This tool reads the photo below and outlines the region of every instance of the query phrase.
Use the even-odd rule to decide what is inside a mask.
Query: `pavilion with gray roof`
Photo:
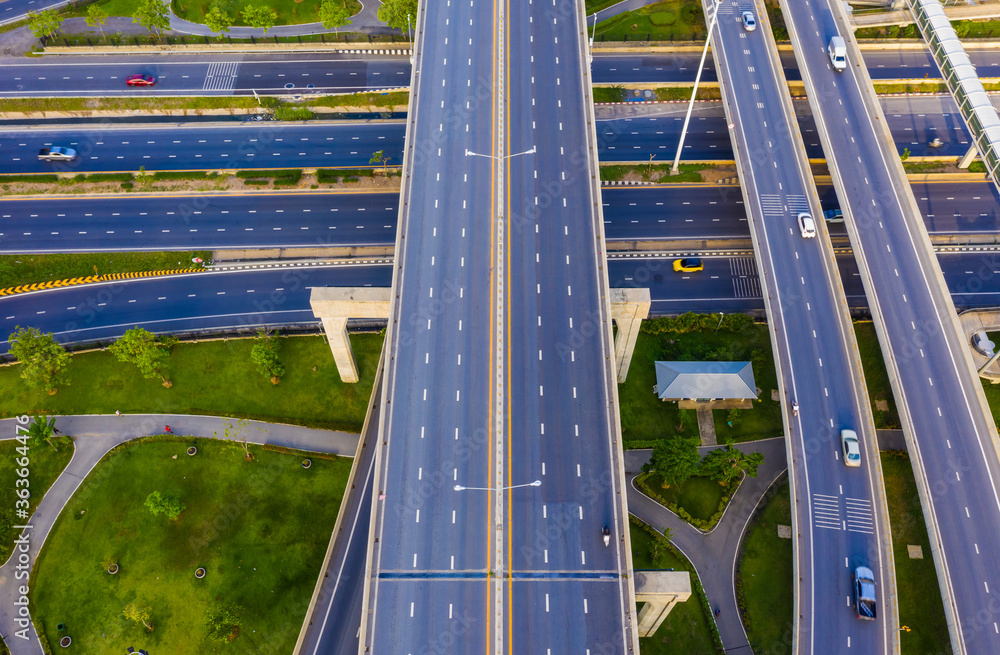
[[[687,361],[656,361],[655,366],[657,384],[654,391],[662,401],[693,401],[701,403],[723,400],[749,401],[758,399],[751,362]]]

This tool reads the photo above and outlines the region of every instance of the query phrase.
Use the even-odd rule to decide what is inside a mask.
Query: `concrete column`
[[[391,288],[353,287],[316,287],[311,290],[310,303],[314,315],[321,320],[342,381],[346,383],[358,383],[359,376],[346,328],[348,318],[390,318]]]
[[[973,143],[965,154],[958,160],[957,167],[961,169],[967,169],[978,154],[977,146]]]
[[[690,574],[685,571],[636,571],[635,576],[635,585],[636,601],[645,603],[638,615],[638,637],[645,638],[653,636],[672,609],[677,603],[687,601],[691,595]]]
[[[642,320],[648,317],[651,303],[649,288],[620,288],[610,290],[611,315],[617,326],[617,333],[615,339],[615,359],[618,383],[625,382]]]
[[[346,328],[348,317],[338,317],[330,318],[322,317],[322,324],[336,363],[342,382],[349,383],[357,383],[359,379],[357,367]]]

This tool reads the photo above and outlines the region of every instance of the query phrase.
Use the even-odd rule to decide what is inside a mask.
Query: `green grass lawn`
[[[696,436],[698,432],[697,422],[693,419],[678,430],[678,410],[676,404],[660,401],[652,391],[656,383],[654,361],[702,360],[733,361],[752,360],[755,352],[764,364],[754,366],[755,385],[762,389],[759,401],[754,403],[752,409],[741,411],[741,423],[731,428],[725,425],[726,411],[716,411],[716,426],[720,443],[725,439],[744,441],[777,436],[782,433],[780,405],[771,399],[771,390],[778,388],[767,324],[755,324],[751,329],[741,333],[702,331],[682,334],[670,333],[651,334],[639,333],[626,383],[619,385],[622,428],[627,447],[648,447],[652,441],[677,435]]]
[[[34,512],[44,495],[64,469],[72,457],[74,450],[72,440],[68,437],[55,437],[52,441],[56,449],[43,441],[39,444],[30,443],[27,451],[28,465],[24,467],[16,465],[16,460],[25,455],[16,450],[23,445],[15,440],[0,440],[0,481],[4,481],[3,500],[0,504],[0,565],[7,560],[13,550],[13,541],[19,533],[13,526],[26,524],[26,520],[15,515],[15,502],[19,499],[15,494],[14,482],[18,477],[15,472],[22,468],[28,468],[29,490],[31,494],[27,510],[29,516]]]
[[[876,332],[872,322],[861,322],[855,321],[853,324],[869,396],[872,403],[872,410],[876,428],[883,429],[895,429],[901,427],[882,353]],[[878,411],[877,406],[879,400],[884,401],[888,404],[888,411]]]
[[[250,361],[251,338],[176,345],[169,358],[169,376],[174,386],[168,390],[157,380],[143,380],[135,367],[119,363],[108,351],[75,354],[69,367],[70,384],[61,386],[55,396],[25,389],[16,366],[0,368],[0,416],[10,416],[27,411],[66,414],[111,413],[117,410],[127,413],[167,413],[228,415],[360,432],[366,412],[383,339],[380,334],[359,334],[351,338],[361,380],[358,384],[343,384],[324,336],[282,338],[278,353],[287,370],[279,385],[272,385]]]
[[[708,478],[700,476],[693,476],[682,484],[664,488],[662,484],[662,479],[657,474],[652,474],[643,481],[651,490],[668,504],[675,504],[689,513],[695,518],[706,521],[710,519],[718,510],[726,489],[717,482]]]
[[[608,41],[619,41],[627,39],[631,41],[651,39],[652,40],[693,40],[704,39],[706,32],[703,12],[700,0],[667,0],[613,17],[598,24],[596,30],[596,37]]]
[[[211,258],[211,251],[193,251],[189,252],[128,252],[77,254],[27,255],[0,255],[0,288],[78,277],[130,272],[159,271],[198,266],[191,261],[195,256],[207,261]]]
[[[276,25],[286,25],[319,22],[318,12],[320,4],[317,0],[258,0],[254,5],[261,5],[268,6],[277,12]],[[172,9],[179,17],[198,23],[204,23],[204,16],[210,11],[212,4],[211,0],[172,0]],[[352,16],[358,13],[361,9],[361,3],[356,0],[343,0]],[[234,26],[246,26],[240,14],[234,22]],[[245,6],[245,2],[236,3],[240,10]],[[350,24],[341,28],[345,31],[350,31]]]
[[[780,484],[775,493],[767,502],[746,534],[739,576],[742,586],[748,637],[756,653],[785,652],[791,632],[793,615],[793,547],[791,539],[780,539],[777,535],[777,524],[791,525],[789,486],[787,480]]]
[[[911,629],[900,633],[902,653],[951,653],[950,640],[924,519],[909,457],[894,453],[882,453],[881,460],[886,488],[896,572],[900,624]],[[925,559],[909,559],[906,545],[921,545]]]
[[[124,445],[103,459],[67,505],[48,538],[33,571],[33,619],[55,643],[58,623],[64,623],[81,653],[123,653],[129,645],[175,655],[225,651],[229,653],[291,653],[336,519],[351,465],[350,459],[313,457],[309,471],[301,469],[302,456],[253,449],[254,460],[248,463],[237,444],[179,438]],[[240,634],[229,644],[207,639],[206,614],[213,609],[230,603],[245,608]],[[176,495],[187,507],[176,521],[154,516],[142,504],[153,490]],[[131,602],[151,607],[152,632],[123,618],[123,608]],[[115,576],[106,573],[105,561],[115,561],[121,569]],[[198,452],[193,458],[184,454],[187,446],[197,442]],[[199,581],[194,574],[197,567],[205,567],[208,575]]]
[[[662,655],[677,653],[707,654],[716,652],[707,615],[697,595],[693,594],[687,602],[677,604],[654,635],[640,640],[640,651],[644,654]],[[655,538],[633,520],[630,530],[633,565],[636,570],[648,569],[691,570],[691,566],[686,560],[678,556],[667,547],[664,540]],[[693,592],[695,581],[691,580]]]

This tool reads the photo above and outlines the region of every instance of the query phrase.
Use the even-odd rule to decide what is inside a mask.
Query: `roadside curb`
[[[189,269],[174,269],[159,271],[150,271],[112,274],[81,277],[30,284],[0,289],[0,296],[9,296],[23,293],[111,281],[154,277],[205,272],[203,268],[191,268]]]
[[[194,53],[203,52],[226,53],[261,54],[272,52],[321,52],[333,54],[348,54],[382,56],[413,56],[410,48],[354,48],[341,46],[333,48],[321,42],[317,43],[270,43],[263,47],[258,47],[251,44],[222,44],[208,43],[199,44],[100,46],[50,46],[43,49],[40,54],[45,55],[88,55],[169,53],[173,52]]]

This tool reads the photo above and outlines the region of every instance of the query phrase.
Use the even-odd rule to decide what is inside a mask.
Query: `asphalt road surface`
[[[231,125],[206,125],[123,127],[72,127],[26,130],[22,128],[0,133],[0,174],[95,172],[150,170],[189,170],[368,166],[373,152],[383,150],[393,166],[400,162],[405,124],[393,121],[369,123],[319,123],[307,124],[272,122]],[[597,146],[601,162],[630,161],[647,162],[652,155],[657,163],[672,161],[683,122],[683,109],[657,116],[597,121]],[[916,116],[901,114],[886,116],[901,155],[906,148],[914,155],[960,156],[968,149],[968,137],[957,113]],[[733,157],[725,120],[706,107],[707,116],[693,116],[684,148],[683,160],[725,160]],[[54,145],[72,147],[80,152],[77,161],[64,163],[38,161],[37,150]],[[823,157],[811,118],[799,117],[808,157]],[[945,145],[933,149],[926,145],[935,138],[941,138]]]
[[[0,97],[200,95],[303,94],[351,92],[408,87],[412,70],[406,56],[297,53],[249,54],[243,55],[202,53],[198,54],[121,55],[99,56],[73,55],[44,58],[8,58],[0,61]],[[591,66],[594,83],[693,82],[701,53],[619,54],[597,53]],[[864,54],[871,78],[878,80],[941,77],[926,48],[912,51],[870,50]],[[981,77],[1000,77],[1000,56],[992,49],[967,49]],[[159,83],[153,88],[129,89],[124,82],[126,77],[135,74],[153,75]],[[781,58],[787,80],[800,80],[798,69],[791,53],[783,50]],[[702,81],[718,81],[711,53],[706,61]],[[15,0],[0,5],[4,12]]]
[[[208,54],[107,56],[99,57],[75,56],[21,59],[10,59],[0,62],[0,97],[109,96],[173,96],[246,95],[295,94],[342,93],[408,87],[410,80],[410,65],[407,57],[395,57],[301,53],[291,54],[215,55]],[[136,74],[151,75],[158,81],[154,87],[127,87],[126,77]]]
[[[796,219],[800,211],[818,215],[818,199],[798,135],[785,128],[794,112],[768,30],[746,31],[732,3],[721,3],[713,45],[734,127],[732,132],[761,276],[758,282],[765,298],[788,433],[789,478],[793,486],[796,537],[795,630],[799,655],[826,654],[834,643],[854,653],[889,655],[895,639],[892,596],[882,589],[878,621],[860,623],[840,592],[839,576],[831,574],[831,563],[846,562],[860,553],[873,555],[868,564],[880,577],[885,569],[883,555],[890,543],[874,431],[853,335],[848,326],[837,268],[831,266],[821,224],[817,226],[818,238],[804,238]],[[840,430],[855,430],[860,440],[861,466],[850,470],[842,459]],[[748,645],[747,635],[734,634],[724,644],[728,651]],[[793,401],[800,406],[796,415],[790,410]]]
[[[333,246],[392,246],[395,240],[399,194],[356,192],[266,192],[247,194],[176,196],[110,195],[26,199],[11,196],[0,200],[0,253],[94,252]],[[605,232],[608,241],[745,238],[750,236],[740,189],[730,185],[604,188],[602,192]],[[971,183],[914,183],[912,187],[931,234],[979,235],[997,233],[1000,222],[1000,196],[991,182]],[[840,207],[832,186],[818,187],[824,210]],[[828,223],[832,235],[847,233],[843,223]]]
[[[676,82],[685,81],[693,82],[700,58],[700,53],[624,54],[596,54],[592,66],[594,81],[598,83]],[[863,50],[864,61],[873,80],[937,78],[942,77],[927,48],[913,50],[867,49]],[[967,47],[966,50],[981,77],[1000,77],[1000,56],[995,49]],[[798,82],[801,77],[793,54],[787,49],[780,52],[785,79]],[[711,52],[706,61],[702,81],[719,81]]]
[[[784,18],[798,48],[798,60],[805,76],[813,81],[809,99],[818,123],[827,125],[824,145],[845,209],[853,215],[855,256],[869,272],[871,305],[882,328],[883,343],[892,344],[885,357],[903,424],[912,430],[910,453],[918,483],[928,490],[929,502],[924,508],[945,600],[945,610],[953,624],[956,649],[979,654],[1000,653],[1000,631],[979,617],[984,608],[996,607],[1000,576],[1000,552],[979,545],[1000,542],[1000,499],[995,491],[1000,478],[1000,463],[995,446],[998,434],[967,352],[966,337],[960,334],[933,255],[928,252],[913,198],[896,162],[896,148],[884,133],[880,109],[866,94],[870,92],[869,81],[850,46],[846,71],[835,72],[824,52],[831,35],[849,30],[830,0],[818,0],[808,3],[785,3]],[[837,577],[837,590],[843,598],[850,590],[850,572],[846,566]],[[864,564],[871,558],[862,551],[854,553],[849,565]],[[841,638],[839,648],[848,647]]]
[[[339,123],[307,124],[264,122],[235,125],[189,125],[182,127],[167,126],[45,129],[8,131],[0,134],[0,173],[61,173],[148,170],[277,169],[286,168],[368,166],[373,153],[381,149],[392,163],[399,163],[402,149],[403,125],[399,123]],[[44,162],[37,159],[39,149],[52,145],[72,147],[78,151],[78,158],[72,162]]]
[[[425,652],[476,653],[498,638],[503,602],[488,572],[497,570],[492,556],[495,515],[489,426],[493,416],[489,393],[492,378],[491,303],[491,226],[496,202],[492,159],[466,156],[466,151],[495,155],[494,129],[495,3],[488,1],[455,0],[445,12],[422,5],[415,22],[416,98],[407,129],[405,205],[400,218],[398,272],[386,346],[386,369],[375,482],[360,649],[372,653]],[[455,484],[486,490],[455,491]]]
[[[16,325],[37,327],[44,332],[53,332],[60,342],[73,343],[114,339],[136,324],[155,332],[208,330],[228,328],[254,328],[260,325],[319,324],[308,305],[309,288],[316,286],[390,286],[392,271],[390,265],[366,266],[354,265],[259,269],[120,281],[0,297],[0,336],[10,335]],[[609,259],[610,287],[646,287],[651,290],[653,315],[689,312],[760,311],[763,307],[755,259],[748,256],[704,256],[705,271],[697,273],[675,273],[670,266],[674,258]],[[1000,253],[984,252],[937,255],[957,308],[1000,306]],[[842,254],[836,258],[850,308],[866,308],[867,302],[854,258]],[[0,341],[0,352],[6,352],[8,344]]]

